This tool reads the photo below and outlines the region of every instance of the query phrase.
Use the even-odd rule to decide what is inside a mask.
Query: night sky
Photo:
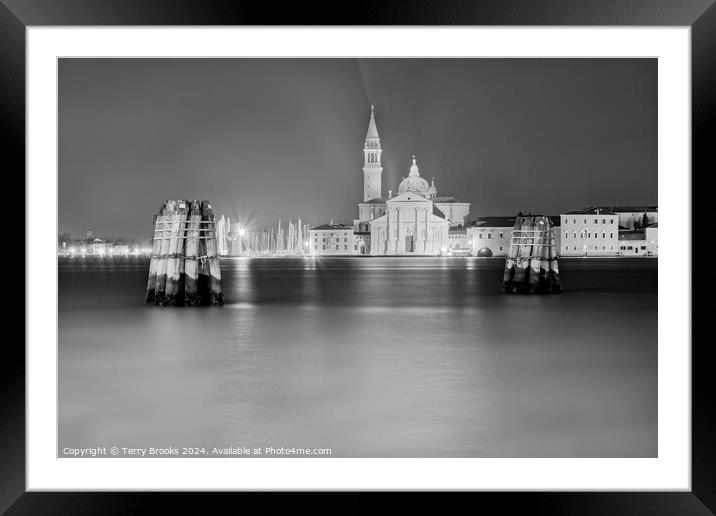
[[[383,191],[396,190],[401,177],[407,176],[414,152],[423,177],[435,179],[439,196],[452,195],[472,203],[471,216],[512,215],[518,211],[551,214],[588,205],[657,204],[657,60],[649,59],[61,59],[59,66],[59,232],[78,238],[90,227],[96,236],[138,238],[152,233],[152,216],[168,198],[210,199],[216,212],[258,227],[300,217],[309,223],[352,222],[363,194],[363,144],[373,103],[383,151]]]

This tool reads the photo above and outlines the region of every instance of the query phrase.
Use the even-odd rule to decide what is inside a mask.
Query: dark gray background
[[[81,236],[90,226],[98,236],[137,237],[150,232],[152,216],[164,199],[182,197],[212,199],[217,211],[256,227],[299,216],[310,222],[351,221],[362,198],[362,150],[371,102],[375,107],[383,148],[383,189],[396,189],[401,177],[408,174],[411,153],[416,153],[422,176],[435,177],[439,193],[472,202],[472,216],[514,214],[519,210],[553,214],[587,205],[657,203],[657,60],[649,59],[61,59],[59,66],[59,231]]]

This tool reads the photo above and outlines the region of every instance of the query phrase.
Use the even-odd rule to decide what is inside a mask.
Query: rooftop
[[[478,217],[476,221],[471,222],[471,225],[477,227],[489,228],[493,227],[498,228],[513,228],[516,216],[485,216],[483,217]],[[548,216],[553,226],[560,226],[560,216]],[[539,215],[530,215],[533,216],[541,216]]]
[[[634,212],[658,212],[658,206],[654,205],[623,205],[619,206],[601,206],[596,208],[604,210],[610,210],[615,213]]]
[[[583,214],[610,215],[615,215],[618,213],[607,207],[588,207],[588,208],[572,210],[563,213],[563,215]]]
[[[324,224],[309,229],[309,231],[320,230],[353,230],[353,226],[348,225],[344,224]]]
[[[562,214],[613,214],[635,212],[633,213],[654,212],[658,212],[658,206],[654,205],[618,205],[616,206],[598,206],[594,207],[590,206],[582,209],[572,210],[568,211]]]

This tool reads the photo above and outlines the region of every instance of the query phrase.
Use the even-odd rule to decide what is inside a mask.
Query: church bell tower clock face
[[[363,169],[364,175],[364,202],[374,199],[378,199],[382,197],[381,186],[382,173],[380,140],[375,120],[374,106],[371,106],[371,112],[368,130],[366,136],[364,147],[364,165]]]

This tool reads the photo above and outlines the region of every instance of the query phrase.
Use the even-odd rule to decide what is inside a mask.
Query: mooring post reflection
[[[654,457],[657,452],[657,260],[577,259],[562,261],[563,284],[570,286],[563,296],[506,296],[499,294],[504,259],[427,258],[366,258],[222,259],[225,306],[211,309],[147,308],[142,302],[148,259],[59,261],[59,450],[98,444],[143,448],[154,446],[330,448],[334,457]]]

